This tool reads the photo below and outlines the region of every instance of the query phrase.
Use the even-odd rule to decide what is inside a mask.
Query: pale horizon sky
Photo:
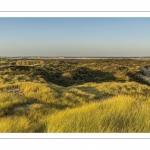
[[[80,56],[97,57],[135,57],[150,56],[150,18],[104,18],[75,18],[70,18],[0,18],[0,56],[4,57],[31,56],[45,56],[49,57],[58,56],[67,56],[76,57]]]

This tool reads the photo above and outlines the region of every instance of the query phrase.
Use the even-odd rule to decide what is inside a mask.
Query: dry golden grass
[[[16,81],[16,84],[12,83],[0,84],[0,132],[150,132],[149,126],[150,124],[150,119],[149,115],[150,111],[150,87],[148,86],[133,82],[121,83],[112,82],[102,83],[88,83],[80,85],[76,85],[68,87],[64,87],[60,86],[50,83],[26,82],[22,82]],[[8,90],[12,90],[17,88],[16,92],[7,92]]]
[[[49,132],[64,132],[62,133],[69,132],[79,132],[83,133],[88,132],[95,132],[93,133],[102,132],[131,132],[129,133],[136,132],[150,132],[150,127],[149,129],[150,121],[150,115],[149,117],[150,109],[150,100],[144,102],[142,101],[137,100],[128,96],[124,96],[120,95],[119,96],[111,98],[105,101],[97,102],[96,102],[76,108],[72,109],[68,109],[64,111],[59,112],[50,116],[48,119],[49,120],[47,130]]]

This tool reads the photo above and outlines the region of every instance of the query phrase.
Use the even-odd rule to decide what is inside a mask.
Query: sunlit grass
[[[140,101],[132,98],[128,96],[124,96],[120,95],[121,96],[114,97],[102,102],[93,103],[77,108],[72,109],[68,109],[64,111],[59,112],[56,114],[54,114],[48,118],[49,121],[47,131],[50,132],[104,132],[150,132],[150,127],[149,129],[150,121],[150,115],[149,117],[150,110],[149,105],[150,100],[143,102]]]
[[[150,87],[148,86],[133,82],[119,83],[114,82],[98,83],[87,83],[80,85],[76,85],[68,87],[64,87],[49,83],[25,82],[20,82],[18,81],[14,84],[9,83],[5,84],[0,84],[0,132],[97,132],[150,132],[150,115],[149,117],[150,109],[150,93],[149,95]],[[14,89],[18,90],[15,92],[7,92]]]
[[[17,133],[20,132],[18,133],[26,132],[28,133],[32,131],[30,128],[31,128],[30,121],[29,119],[24,116],[19,117],[17,116],[12,116],[10,117],[0,118],[0,132],[13,132]]]

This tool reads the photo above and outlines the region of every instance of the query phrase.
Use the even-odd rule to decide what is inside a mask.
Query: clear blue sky
[[[150,56],[150,18],[0,18],[0,56]]]

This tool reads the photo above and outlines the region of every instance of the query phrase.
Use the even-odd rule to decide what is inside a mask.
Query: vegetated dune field
[[[136,132],[140,133],[146,132],[150,132],[150,87],[148,81],[140,77],[145,73],[140,69],[143,67],[148,68],[150,65],[150,59],[131,59],[127,58],[119,59],[115,58],[109,59],[37,59],[30,60],[24,59],[17,60],[0,58],[0,132],[30,133],[34,132],[67,133],[116,133],[128,132],[132,133]],[[145,79],[149,78],[147,73]]]

